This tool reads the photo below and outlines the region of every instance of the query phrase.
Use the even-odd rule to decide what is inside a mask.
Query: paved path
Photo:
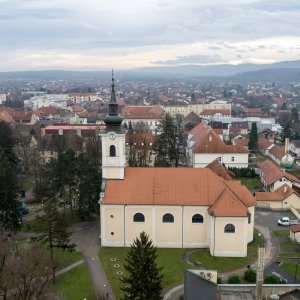
[[[101,299],[101,297],[108,295],[107,299],[111,300],[115,300],[115,298],[99,258],[99,218],[98,218],[91,222],[84,222],[76,224],[71,227],[72,235],[72,242],[77,243],[77,250],[81,252],[84,257],[84,261],[88,268],[89,272],[94,288],[95,295],[97,300]]]
[[[55,271],[55,276],[58,276],[67,272],[74,268],[75,268],[85,262],[82,260],[79,261],[68,266],[56,272]]]

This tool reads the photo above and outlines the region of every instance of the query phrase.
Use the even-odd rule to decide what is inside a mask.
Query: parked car
[[[23,215],[27,215],[29,212],[29,210],[24,202],[19,202],[19,205],[18,210],[19,208],[19,212],[23,217]]]
[[[278,225],[281,226],[289,226],[295,224],[299,224],[299,220],[293,219],[288,218],[290,217],[283,217],[280,219],[278,219]]]
[[[285,284],[288,283],[288,280],[284,277],[278,273],[276,272],[272,272],[272,275],[276,277],[280,282],[281,283]]]

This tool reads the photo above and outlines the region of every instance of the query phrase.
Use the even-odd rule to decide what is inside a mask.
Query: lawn
[[[38,216],[36,219],[26,223],[24,223],[20,229],[21,232],[45,232],[47,227],[46,226],[39,218]],[[81,221],[76,210],[75,210],[73,214],[73,218],[72,218],[70,210],[68,210],[63,214],[65,214],[65,218],[67,222],[68,226],[77,223]]]
[[[158,262],[159,266],[163,267],[163,287],[175,285],[183,281],[183,273],[186,268],[193,268],[192,266],[184,263],[183,259],[183,255],[188,249],[161,248],[157,249],[158,258]],[[115,296],[120,300],[122,293],[120,289],[121,284],[120,281],[120,276],[115,273],[119,271],[125,272],[123,267],[126,255],[129,249],[130,248],[123,248],[101,247],[99,255],[102,264],[108,277],[111,286],[112,286]],[[118,268],[112,267],[114,264],[118,264],[121,266]],[[116,261],[111,261],[111,258],[116,258]]]
[[[190,256],[190,260],[196,263],[201,263],[205,268],[213,270],[217,270],[219,273],[223,273],[231,271],[239,268],[244,267],[251,264],[256,260],[257,252],[257,246],[254,242],[248,245],[248,253],[247,257],[215,257],[211,256],[208,250],[200,250],[191,254]]]
[[[296,272],[297,263],[285,262],[281,264],[281,268],[283,269],[290,274],[294,276],[295,276]],[[300,280],[300,265],[298,265],[297,274],[297,279]]]
[[[54,287],[61,299],[66,300],[80,300],[85,299],[90,300],[95,299],[94,292],[91,280],[89,276],[88,270],[85,264],[81,264],[75,268],[57,277]]]
[[[54,258],[57,260],[58,266],[57,270],[64,268],[70,265],[83,259],[81,252],[75,251],[71,252],[67,250],[63,251],[62,249],[54,248]],[[21,251],[26,249],[30,249],[34,244],[39,242],[33,242],[32,240],[28,239],[19,239],[18,241],[17,239],[16,247],[18,247],[18,250]],[[44,243],[41,243],[42,246],[46,248],[48,246]],[[49,257],[50,255],[50,250],[49,252]]]
[[[274,230],[273,233],[275,236],[280,237],[288,237],[289,235],[289,230]]]
[[[258,189],[262,187],[262,185],[260,181],[259,177],[250,178],[242,177],[241,178],[237,178],[237,179],[242,181],[240,182],[244,185],[250,190]]]

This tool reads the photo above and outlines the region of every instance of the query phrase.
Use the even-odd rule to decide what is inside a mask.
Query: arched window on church
[[[113,145],[111,145],[110,148],[110,157],[115,157],[116,155],[116,147]]]
[[[174,216],[172,214],[168,213],[166,214],[164,214],[162,220],[163,223],[174,223]]]
[[[145,222],[145,216],[141,213],[136,213],[133,217],[133,222]]]
[[[235,233],[235,226],[234,225],[229,223],[229,224],[226,225],[224,229],[224,232],[227,233]]]
[[[203,223],[204,221],[203,216],[200,214],[197,214],[193,215],[192,219],[192,223]]]

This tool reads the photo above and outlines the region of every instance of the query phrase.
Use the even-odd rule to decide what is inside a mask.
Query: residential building
[[[256,191],[255,196],[257,203],[257,207],[264,208],[266,208],[276,210],[288,210],[292,207],[299,210],[300,208],[300,197],[298,193],[291,187],[287,184],[285,183],[273,192],[257,192]]]
[[[137,128],[141,126],[148,128],[154,134],[157,129],[159,124],[165,114],[165,112],[163,108],[159,106],[125,106],[122,111],[122,115],[124,119],[124,124],[126,124],[128,128],[129,126],[130,121],[131,122],[133,129]]]
[[[231,117],[231,113],[230,109],[205,109],[199,114],[200,116],[201,117],[209,120],[213,118],[230,117]]]
[[[259,167],[260,171],[260,178],[263,185],[266,191],[271,192],[273,192],[285,184],[286,184],[292,188],[293,187],[300,188],[300,179],[294,176],[287,172],[283,171],[276,165],[268,159],[261,163]]]
[[[6,94],[4,93],[0,93],[0,105],[1,105],[5,104],[6,100]]]
[[[290,142],[289,147],[290,152],[292,152],[292,153],[296,158],[300,158],[300,140],[294,140]]]
[[[190,159],[190,163],[193,168],[204,168],[214,160],[217,159],[227,167],[231,167],[244,168],[248,167],[248,151],[245,147],[237,145],[229,145],[225,144],[223,140],[219,136],[206,122],[202,122],[189,132],[188,140],[187,144],[188,148],[188,154]]]

